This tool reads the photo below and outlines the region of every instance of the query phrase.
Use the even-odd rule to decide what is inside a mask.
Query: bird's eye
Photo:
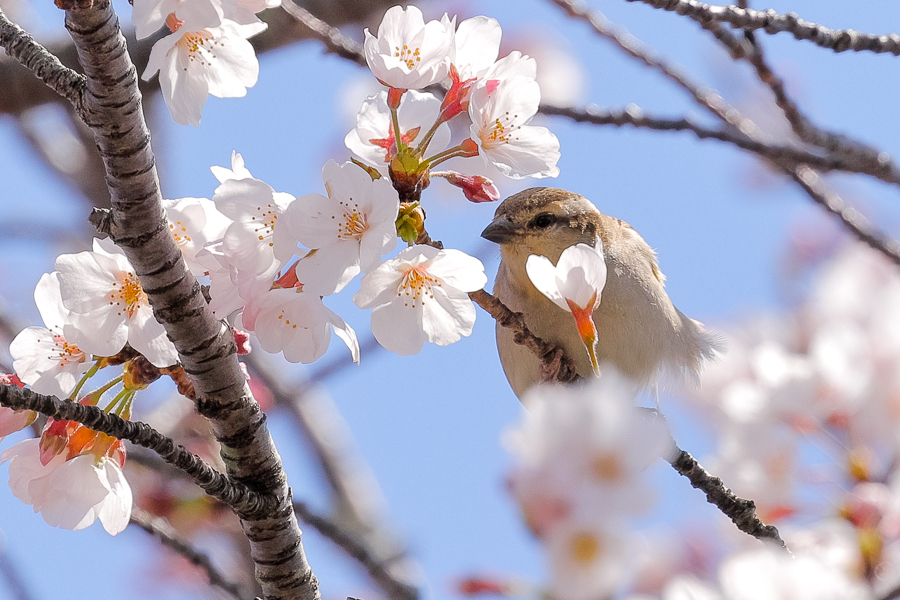
[[[535,217],[532,222],[531,225],[536,228],[543,229],[549,227],[556,222],[555,216],[549,213],[544,213]]]

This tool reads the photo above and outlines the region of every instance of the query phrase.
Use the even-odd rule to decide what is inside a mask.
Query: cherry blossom
[[[719,577],[725,598],[729,600],[768,600],[772,599],[811,600],[867,600],[873,597],[865,583],[850,576],[849,569],[843,570],[827,563],[817,556],[806,554],[789,555],[776,548],[762,548],[732,555],[720,566]]]
[[[453,44],[454,26],[447,19],[425,23],[421,10],[414,6],[404,7],[394,6],[386,12],[378,30],[378,36],[373,36],[366,28],[364,50],[369,68],[378,80],[385,85],[400,90],[416,90],[438,83],[448,75]]]
[[[194,2],[179,4],[176,23],[172,34],[155,42],[142,78],[147,81],[158,71],[163,97],[176,123],[199,126],[203,106],[209,94],[219,97],[244,97],[247,88],[256,84],[259,70],[259,64],[253,48],[246,39],[264,30],[267,26],[262,22],[242,25],[226,19],[216,24]]]
[[[466,175],[452,171],[445,171],[441,172],[433,171],[430,177],[442,177],[451,184],[462,189],[467,199],[474,203],[491,202],[499,200],[501,196],[500,192],[492,181],[484,176],[476,175]]]
[[[352,298],[359,308],[373,308],[371,324],[373,335],[382,346],[401,355],[418,354],[426,341],[442,346],[451,344],[472,333],[476,312],[466,293],[481,289],[487,281],[482,263],[477,259],[453,249],[439,250],[430,246],[415,245],[405,249],[395,258],[387,261],[362,279],[360,291]]]
[[[470,79],[483,77],[494,64],[498,57],[502,33],[500,25],[495,19],[484,16],[476,16],[460,22],[455,33],[452,59],[452,63],[457,70],[460,79],[464,81]]]
[[[232,20],[239,24],[251,24],[260,22],[256,14],[269,8],[274,8],[281,5],[281,0],[221,0],[225,18]]]
[[[294,254],[296,243],[285,226],[276,226],[287,208],[295,199],[291,194],[276,191],[263,181],[251,178],[226,179],[216,190],[213,199],[219,211],[234,221],[225,232],[223,250],[231,265],[240,270],[262,278],[271,277],[278,268]]]
[[[90,356],[73,343],[69,342],[64,335],[64,329],[69,313],[62,302],[58,272],[42,275],[34,294],[35,301],[46,327],[30,326],[18,334],[10,345],[10,354],[13,358],[13,367],[22,382],[29,385],[36,392],[64,398],[70,394],[82,376],[91,366]]]
[[[607,270],[603,253],[602,243],[598,237],[594,247],[584,244],[577,244],[564,250],[555,267],[545,256],[530,255],[526,262],[526,270],[530,280],[539,291],[558,306],[572,314],[579,333],[591,359],[595,373],[600,374],[596,354],[597,331],[592,318],[593,312],[600,304],[602,291],[606,282]]]
[[[160,367],[170,366],[178,362],[177,352],[166,336],[163,326],[155,319],[147,297],[135,272],[125,256],[108,240],[95,240],[93,252],[62,255],[56,261],[62,301],[69,313],[64,329],[65,338],[86,352],[99,356],[112,356],[128,343],[147,358],[154,365]]]
[[[591,600],[613,597],[616,590],[623,581],[627,572],[630,541],[623,531],[589,522],[581,522],[577,519],[568,520],[548,534],[545,541],[548,555],[551,597],[572,600]]]
[[[643,472],[653,461],[671,453],[671,440],[664,422],[641,413],[634,405],[638,387],[610,365],[605,365],[601,378],[574,385],[544,384],[533,387],[522,400],[527,410],[520,425],[506,433],[503,441],[514,457],[514,467],[508,479],[508,488],[518,503],[527,525],[544,544],[551,573],[550,589],[553,597],[583,599],[611,597],[621,583],[630,550],[625,533],[628,518],[645,512],[652,505],[652,494]]]
[[[264,292],[270,287],[271,282],[262,277],[257,278],[254,273],[250,275],[241,272],[230,264],[223,250],[223,242],[219,241],[204,247],[195,257],[210,280],[209,294],[210,298],[209,308],[218,319],[224,319],[245,305],[246,299],[242,297],[241,290],[249,298]]]
[[[533,78],[518,74],[493,87],[486,82],[477,85],[472,93],[468,111],[472,122],[470,129],[471,138],[477,144],[486,163],[490,162],[506,176],[516,179],[529,176],[538,178],[558,176],[559,170],[556,165],[560,156],[558,139],[546,127],[527,125],[538,110],[540,99],[540,88]]]
[[[368,97],[357,115],[357,126],[347,134],[344,141],[347,148],[364,162],[375,167],[383,175],[388,175],[388,164],[396,152],[396,145],[390,111],[387,103],[388,93],[383,91],[378,94]],[[410,91],[402,97],[398,111],[398,117],[402,140],[407,146],[420,139],[421,127],[430,125],[437,119],[440,111],[441,103],[433,94],[414,91]],[[441,124],[427,145],[431,152],[444,150],[449,143],[451,136],[449,126]]]
[[[21,430],[30,425],[36,420],[37,413],[29,410],[15,410],[5,407],[0,407],[0,442],[6,436]]]
[[[112,535],[119,533],[128,525],[132,504],[132,492],[120,468],[124,459],[119,441],[97,433],[102,437],[89,450],[70,459],[65,453],[56,454],[46,465],[40,459],[39,440],[31,439],[18,443],[0,454],[0,462],[10,461],[10,488],[19,500],[34,507],[50,525],[72,530],[83,529],[99,519],[106,531]]]
[[[250,172],[245,166],[245,161],[240,153],[233,150],[231,160],[231,170],[225,167],[215,166],[211,166],[210,170],[221,184],[230,179],[240,179],[253,178]]]
[[[327,295],[341,291],[359,271],[367,273],[379,266],[381,256],[393,250],[396,245],[396,221],[399,209],[398,196],[389,182],[383,178],[374,180],[362,169],[350,162],[339,165],[333,161],[328,161],[321,172],[328,195],[312,194],[298,198],[286,211],[285,216],[290,233],[302,244],[317,251],[298,262],[295,268],[296,277],[303,283],[305,291],[321,295]]]
[[[135,27],[135,34],[137,39],[143,39],[152,35],[165,24],[169,15],[175,14],[173,18],[183,18],[185,9],[194,14],[201,17],[203,21],[211,26],[219,26],[223,15],[222,6],[218,0],[133,0],[132,21]]]
[[[311,363],[321,357],[328,348],[332,329],[350,349],[354,362],[359,362],[359,347],[355,331],[335,313],[325,306],[320,296],[305,292],[299,287],[273,289],[247,304],[241,316],[241,326],[254,332],[263,350],[272,353],[283,352],[285,359],[291,362]]]
[[[575,386],[537,385],[522,399],[528,410],[520,426],[505,433],[505,444],[515,457],[515,466],[509,480],[509,489],[524,508],[539,506],[552,497],[556,505],[568,507],[565,511],[556,511],[559,522],[568,516],[593,512],[593,519],[617,518],[649,509],[652,495],[642,476],[642,471],[656,459],[669,451],[671,442],[664,422],[644,416],[633,406],[638,390],[634,383],[606,364],[601,378]],[[554,521],[540,518],[544,533],[553,527]]]
[[[206,269],[196,260],[196,254],[207,244],[215,240],[222,238],[231,221],[217,210],[215,203],[205,198],[184,198],[175,200],[163,200],[163,206],[166,212],[169,229],[181,251],[188,267],[195,275],[202,275]]]

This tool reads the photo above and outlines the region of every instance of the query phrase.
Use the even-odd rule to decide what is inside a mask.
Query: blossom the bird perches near
[[[586,244],[577,244],[564,250],[555,267],[547,257],[535,255],[529,256],[526,262],[526,271],[531,281],[538,290],[558,306],[572,314],[579,334],[589,355],[595,374],[599,376],[600,372],[596,351],[597,337],[598,333],[593,320],[593,312],[600,305],[602,291],[606,283],[607,269],[603,253],[602,241],[598,238],[593,247]]]

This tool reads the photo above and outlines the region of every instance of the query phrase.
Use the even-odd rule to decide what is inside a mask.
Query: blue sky
[[[539,548],[525,531],[502,485],[508,462],[499,433],[518,419],[521,408],[505,382],[496,354],[491,318],[480,311],[473,336],[445,349],[428,345],[418,356],[404,358],[382,351],[363,355],[361,367],[349,367],[323,387],[343,413],[357,445],[381,484],[389,509],[388,519],[424,570],[429,598],[451,598],[453,578],[474,572],[497,572],[539,579],[543,569]],[[783,301],[776,276],[790,231],[821,228],[829,223],[796,187],[769,173],[746,154],[716,142],[698,142],[693,136],[575,125],[557,117],[542,121],[561,138],[560,178],[533,184],[567,188],[591,198],[602,211],[628,221],[658,250],[671,297],[682,312],[715,326],[751,314],[777,310]],[[306,42],[262,56],[259,82],[244,99],[209,99],[199,129],[174,125],[158,97],[151,100],[156,113],[151,123],[165,197],[210,196],[216,184],[208,166],[228,164],[232,150],[241,151],[251,172],[277,189],[299,195],[323,191],[320,172],[326,159],[347,160],[342,140],[352,122],[341,109],[346,92],[370,75],[359,67],[323,53],[317,42]],[[0,303],[24,325],[39,323],[30,295],[41,273],[51,270],[57,253],[88,248],[87,207],[37,162],[6,117],[0,119],[0,201],[9,229],[0,239]],[[33,586],[36,598],[87,597],[88,589],[118,598],[182,598],[183,593],[146,585],[155,541],[132,529],[113,540],[96,526],[78,533],[52,529],[8,493],[0,490],[0,524],[6,549]],[[895,107],[900,91],[896,56],[866,54],[836,54],[785,35],[759,35],[775,68],[789,81],[789,89],[814,120],[900,156],[900,124]],[[588,74],[583,101],[616,108],[632,102],[656,116],[690,115],[714,124],[681,90],[622,54],[546,1],[424,3],[430,13],[484,14],[498,18],[506,36],[546,35],[572,53]],[[735,66],[693,22],[634,2],[594,0],[593,5],[701,81],[718,89],[739,108],[766,96],[746,66]],[[459,194],[435,184],[423,198],[432,237],[482,257],[492,281],[498,261],[497,249],[478,237],[496,207],[470,204]],[[778,0],[766,6],[830,26],[880,33],[900,22],[900,7],[892,0],[870,0],[864,3]],[[304,539],[325,598],[370,597],[368,583],[350,562],[307,527]],[[323,508],[327,495],[289,421],[275,411],[270,422],[297,497]],[[890,231],[898,232],[897,190],[849,176],[830,177],[836,189]],[[652,471],[665,506],[679,506],[687,520],[721,520],[672,470],[658,464]],[[663,401],[681,445],[702,457],[711,437],[670,399]],[[369,316],[350,302],[358,282],[327,303],[365,337]],[[62,31],[58,11],[48,11],[49,19],[39,33],[56,36]],[[282,363],[283,376],[296,381],[315,368]],[[76,236],[47,243],[42,227]],[[337,341],[324,360],[347,358],[347,350]],[[674,508],[661,508],[658,523],[674,526]],[[499,181],[504,196],[522,187]],[[117,2],[124,23],[128,4]],[[0,585],[0,600],[11,597]]]

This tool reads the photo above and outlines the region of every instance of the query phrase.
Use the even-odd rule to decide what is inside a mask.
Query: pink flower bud
[[[246,355],[251,352],[250,339],[249,333],[239,329],[234,329],[233,331],[238,355]]]
[[[473,176],[465,175],[450,171],[445,177],[449,183],[462,189],[467,199],[473,202],[479,203],[496,201],[500,199],[500,192],[492,181],[482,176],[477,175]]]

